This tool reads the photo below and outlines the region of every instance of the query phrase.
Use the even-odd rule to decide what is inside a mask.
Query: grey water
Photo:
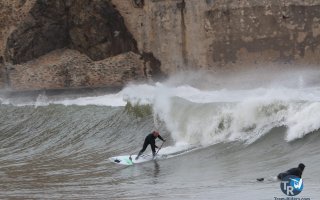
[[[149,162],[132,166],[121,166],[110,162],[108,158],[112,156],[138,152],[141,147],[144,137],[153,129],[153,116],[149,115],[139,118],[126,112],[124,107],[94,106],[95,105],[79,106],[49,105],[36,107],[28,106],[0,105],[0,199],[261,199],[270,200],[276,197],[287,197],[280,191],[280,182],[257,182],[256,178],[274,176],[278,173],[297,166],[300,161],[307,165],[303,175],[304,181],[304,191],[298,196],[313,199],[319,199],[320,189],[319,167],[320,165],[319,130],[291,142],[287,142],[283,139],[287,128],[283,126],[274,128],[251,144],[246,144],[242,142],[224,142],[200,148],[185,154],[167,159]],[[164,126],[160,128],[162,136],[168,139],[166,146],[174,145],[174,141]]]

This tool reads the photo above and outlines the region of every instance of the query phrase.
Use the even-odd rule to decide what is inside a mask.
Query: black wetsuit
[[[277,178],[280,180],[281,180],[285,177],[289,175],[293,175],[298,177],[301,178],[303,171],[305,167],[303,164],[298,164],[300,165],[296,168],[293,168],[288,170],[285,172],[278,174]]]
[[[156,138],[152,132],[150,135],[149,133],[148,137],[147,135],[144,142],[143,147],[140,151],[138,155],[138,157],[144,152],[149,144],[151,145],[151,149],[152,149],[153,156],[155,156],[156,150],[155,152],[155,148],[159,148],[155,145],[155,139],[158,138],[162,140],[163,142],[164,140],[159,134]]]

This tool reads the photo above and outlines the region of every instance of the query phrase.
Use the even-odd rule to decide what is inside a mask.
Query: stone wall
[[[10,69],[9,80],[10,78],[10,88],[16,91],[30,90],[51,89],[81,88],[110,87],[120,87],[131,81],[145,80],[144,67],[144,61],[142,60],[140,55],[130,52],[98,61],[93,61],[84,54],[82,54],[74,50],[64,49],[54,51],[39,58],[28,62],[24,64],[12,65]]]
[[[240,64],[275,62],[292,62],[304,60],[311,63],[313,60],[304,59],[306,55],[318,57],[320,48],[319,26],[320,18],[320,4],[315,6],[297,5],[290,5],[283,7],[280,5],[273,5],[269,8],[263,5],[258,5],[253,7],[235,8],[231,10],[220,8],[212,10],[206,12],[207,26],[206,30],[208,35],[214,38],[209,47],[210,63],[217,63],[222,66],[229,63]],[[318,64],[320,60],[314,63]]]
[[[171,73],[181,69],[199,69],[222,70],[232,68],[242,69],[251,65],[264,65],[268,63],[312,64],[317,66],[320,62],[320,37],[319,33],[320,1],[316,0],[272,0],[268,1],[254,0],[245,0],[241,1],[235,0],[156,0],[144,1],[143,8],[137,8],[133,5],[134,0],[114,0],[112,1],[125,19],[126,25],[137,41],[139,50],[152,52],[162,63],[162,70]]]

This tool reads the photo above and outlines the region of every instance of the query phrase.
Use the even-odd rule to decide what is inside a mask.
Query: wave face
[[[320,85],[317,81],[318,74],[313,71],[279,76],[274,80],[264,78],[261,84],[258,77],[239,86],[246,77],[225,77],[221,80],[201,74],[181,75],[172,78],[166,83],[130,85],[118,93],[90,97],[54,99],[43,94],[39,95],[36,100],[0,98],[0,181],[0,198],[97,199],[120,199],[136,198],[149,199],[156,195],[159,199],[205,199],[209,196],[217,198],[232,199],[240,197],[251,199],[269,199],[281,194],[278,184],[257,185],[254,180],[258,177],[273,176],[302,162],[307,166],[304,175],[306,182],[305,197],[316,197],[320,194],[315,177],[320,171],[317,167],[320,163],[319,135],[320,121]],[[134,154],[139,151],[146,135],[154,129],[160,130],[162,136],[168,139],[160,153],[172,155],[169,159],[147,163],[127,168],[108,162],[109,157],[119,155]],[[210,88],[202,88],[202,81],[215,81]],[[200,85],[189,77],[202,77]],[[147,108],[142,105],[149,105],[151,112],[141,112]],[[127,102],[135,108],[128,111]],[[146,153],[150,153],[149,146]]]

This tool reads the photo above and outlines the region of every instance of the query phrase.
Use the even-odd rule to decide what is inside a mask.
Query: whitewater
[[[286,197],[280,189],[280,183],[271,181],[262,183],[256,182],[256,178],[274,176],[302,162],[307,166],[303,175],[304,189],[299,195],[300,198],[320,199],[319,179],[320,151],[319,147],[320,111],[320,73],[316,70],[297,70],[273,73],[260,72],[237,74],[210,75],[200,72],[189,72],[170,77],[167,81],[147,84],[129,84],[119,92],[70,98],[62,96],[55,98],[44,93],[34,98],[12,97],[0,96],[0,199],[267,199]],[[161,135],[168,140],[159,153],[170,155],[167,159],[126,167],[111,163],[107,158],[118,155],[135,154],[142,148],[144,137],[153,130],[159,130]],[[127,109],[130,104],[134,109]],[[149,146],[146,153],[150,153]]]

